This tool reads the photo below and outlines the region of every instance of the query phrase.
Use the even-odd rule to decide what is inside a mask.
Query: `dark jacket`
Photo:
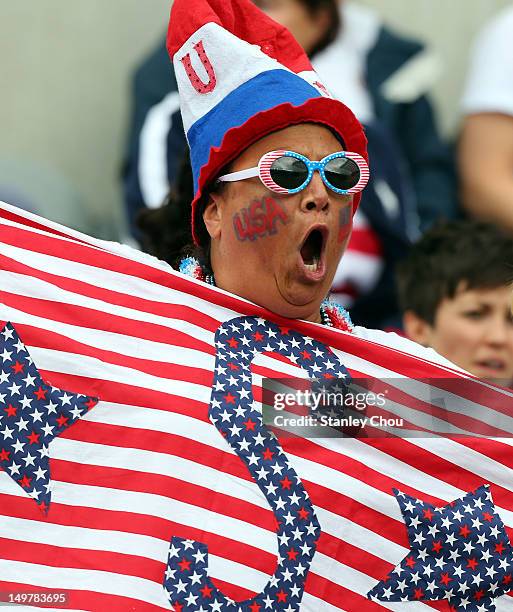
[[[397,103],[389,101],[383,93],[383,84],[408,62],[424,51],[424,46],[416,41],[398,36],[386,28],[382,27],[375,45],[371,50],[367,59],[366,81],[378,120],[395,138],[408,167],[417,201],[417,208],[421,229],[425,230],[440,218],[450,219],[456,217],[458,208],[456,185],[456,176],[452,150],[440,137],[436,124],[432,105],[426,95],[421,95],[411,102]]]

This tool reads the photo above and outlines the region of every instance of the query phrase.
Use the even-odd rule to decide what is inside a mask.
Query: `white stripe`
[[[442,406],[443,411],[457,415],[463,414],[487,426],[493,426],[501,429],[503,434],[507,432],[513,433],[513,419],[507,415],[435,386],[437,379],[426,379],[426,383],[402,377],[383,382],[382,393],[386,394],[394,387],[405,392],[409,398],[415,398],[436,406]],[[473,437],[487,439],[489,436],[458,427],[447,419],[440,418],[419,408],[414,408],[407,403],[399,403],[392,400],[387,395],[383,407],[379,407],[379,413],[387,411],[416,425],[428,429],[428,437],[437,432],[453,436],[460,434]],[[425,437],[418,431],[402,429],[398,429],[393,432],[400,437]],[[356,392],[369,393],[369,387],[353,384],[352,389]],[[469,381],[469,390],[471,384],[476,384]]]
[[[162,342],[158,342],[134,335],[129,335],[73,325],[39,317],[0,303],[0,312],[4,320],[8,320],[14,324],[24,324],[59,334],[93,348],[112,352],[112,347],[116,347],[117,354],[151,361],[203,369],[210,371],[214,369],[215,357],[205,352],[183,346],[178,346]],[[283,377],[305,378],[306,374],[302,369],[294,365],[285,363],[273,357],[260,353],[253,359],[253,364],[273,369]],[[201,327],[192,326],[189,335],[196,340],[201,333],[194,334],[196,329],[200,329],[205,337],[205,342],[213,342],[213,334]],[[168,328],[181,332],[182,321],[175,319],[166,319]],[[41,295],[38,291],[34,291],[31,296],[40,299]],[[263,377],[259,376],[256,380],[261,381]],[[135,325],[133,332],[139,331]],[[82,358],[77,354],[76,359]],[[176,324],[175,328],[170,324]]]
[[[222,471],[173,454],[162,452],[111,446],[86,442],[81,442],[59,437],[53,440],[50,445],[50,454],[52,458],[87,465],[136,471],[172,477],[210,490],[244,500],[261,508],[269,508],[267,501],[256,483],[248,481]],[[59,504],[59,499],[53,496],[53,501]],[[176,453],[180,448],[173,448]],[[224,452],[232,450],[227,447]]]
[[[403,547],[377,533],[358,524],[344,517],[329,511],[322,508],[316,507],[315,510],[321,526],[321,531],[334,536],[343,541],[348,543],[390,563],[396,565],[410,550]]]
[[[215,359],[213,355],[198,350],[151,340],[135,336],[64,323],[30,314],[0,303],[2,318],[15,324],[27,325],[61,335],[92,348],[104,351],[112,352],[114,347],[117,355],[122,355],[149,361],[204,369],[209,371],[213,371]],[[203,331],[204,335],[208,333],[213,342],[213,334]],[[197,335],[190,337],[197,340]],[[0,271],[0,280],[3,275]],[[137,328],[133,331],[138,332]]]
[[[435,438],[417,439],[410,440],[411,443],[428,451],[434,455],[446,460],[459,467],[471,471],[488,483],[495,484],[513,492],[513,469],[504,464],[498,462],[484,454],[478,451],[461,444],[454,440],[434,437]],[[512,520],[513,514],[510,514],[510,522]]]
[[[302,599],[300,608],[300,612],[342,612],[350,612],[342,607],[332,605],[324,600],[317,597],[309,593],[305,592]],[[339,605],[342,606],[342,601]]]
[[[130,368],[112,364],[108,364],[97,358],[47,349],[31,347],[30,352],[31,356],[41,369],[70,375],[90,378],[101,381],[108,381],[123,384],[128,384],[142,388],[193,399],[197,401],[209,404],[211,393],[211,386],[187,382],[177,379],[165,379]]]
[[[352,476],[305,458],[287,452],[287,458],[302,480],[310,481],[346,496],[363,505],[402,523],[403,521],[399,506],[393,496],[385,493],[362,481]],[[341,454],[340,461],[343,466],[343,455]],[[314,442],[320,443],[320,439]]]
[[[82,247],[88,247],[116,255],[121,258],[133,262],[141,263],[151,268],[167,271],[171,268],[168,264],[145,252],[136,249],[126,244],[95,238],[54,222],[1,201],[0,202],[0,211],[5,210],[16,215],[30,223],[34,222],[46,228],[46,231],[32,227],[24,223],[20,223],[4,218],[0,215],[0,225],[17,228],[37,235],[51,237],[52,239],[76,243],[78,240]],[[56,235],[55,231],[62,233],[65,237]]]
[[[149,516],[154,516],[221,536],[237,540],[276,556],[278,548],[275,534],[242,520],[220,514],[216,512],[156,494],[128,491],[106,487],[87,485],[80,485],[52,480],[52,499],[55,503],[84,508],[95,508],[126,513],[127,512]],[[0,472],[0,493],[26,498],[27,494],[5,472]]]
[[[368,592],[379,582],[375,579],[359,571],[322,554],[317,552],[312,562],[311,571],[341,586],[365,597]],[[396,602],[388,604],[385,602],[379,602],[384,607],[393,610],[409,610],[421,612],[422,611],[432,610],[432,608],[426,604],[419,602],[410,602],[402,607],[398,607]]]
[[[146,558],[163,563],[167,560],[168,551],[172,534],[169,541],[127,532],[98,529],[98,530],[60,525],[31,520],[2,517],[0,524],[0,537],[18,541],[54,546],[62,549],[62,559],[66,559],[69,554],[66,549],[76,549],[86,551],[100,551]],[[268,575],[251,567],[209,553],[208,566],[212,577],[230,582],[244,588],[258,592],[262,590],[269,579]],[[81,588],[78,584],[74,588]]]
[[[140,133],[138,167],[139,183],[144,202],[149,208],[156,208],[162,205],[169,191],[169,184],[167,172],[167,139],[172,126],[172,116],[180,107],[179,95],[177,90],[168,94],[157,104],[152,107],[147,114]]]
[[[58,276],[83,282],[103,289],[107,288],[114,292],[159,303],[187,305],[208,315],[215,319],[233,317],[240,315],[234,311],[215,305],[208,301],[147,280],[108,270],[39,253],[28,251],[0,243],[0,253],[18,262],[44,272]],[[5,285],[12,292],[17,288],[14,279],[17,275],[21,279],[32,278],[22,274],[17,274],[4,271],[3,274],[7,276],[9,284]],[[47,284],[56,294],[52,299],[61,294],[76,295],[40,280],[37,282]],[[183,280],[183,275],[169,268],[169,276],[179,275]]]
[[[9,287],[9,292],[22,296],[57,302],[90,309],[131,320],[135,330],[137,321],[153,323],[181,332],[205,342],[213,343],[213,334],[204,328],[184,320],[167,317],[113,304],[94,298],[87,297],[80,294],[64,290],[39,279],[0,270],[0,284],[4,287]],[[7,307],[0,303],[2,309]],[[170,303],[170,312],[172,307]]]
[[[431,495],[450,502],[463,496],[469,492],[458,488],[391,456],[380,450],[354,439],[347,438],[343,440],[329,439],[319,439],[314,442],[328,449],[341,454],[340,465],[343,465],[343,456],[348,456],[371,468],[377,473],[420,491],[426,491]],[[363,504],[403,523],[399,507],[393,495],[388,495],[348,475],[290,454],[286,454],[302,478],[316,482],[356,500]],[[496,506],[505,524],[513,528],[513,511]],[[512,470],[501,465],[505,476],[510,475],[510,483],[508,489],[513,490]],[[472,463],[461,467],[479,472],[474,459]],[[419,447],[426,440],[418,440]],[[481,457],[476,455],[478,462]],[[411,459],[415,458],[412,452]]]
[[[37,347],[30,347],[29,351],[32,358],[39,368],[53,372],[75,376],[90,378],[100,381],[107,381],[139,387],[143,391],[149,389],[181,397],[189,398],[209,405],[211,394],[211,388],[207,380],[202,384],[194,383],[176,379],[163,378],[140,371],[134,368],[126,367],[115,364],[110,364],[98,358],[72,353]],[[0,306],[0,317],[2,311]]]
[[[0,575],[3,580],[53,589],[72,590],[76,589],[132,598],[158,606],[165,610],[172,610],[171,606],[161,585],[146,579],[97,570],[93,570],[69,568],[59,568],[31,563],[10,560],[6,561],[0,559]]]

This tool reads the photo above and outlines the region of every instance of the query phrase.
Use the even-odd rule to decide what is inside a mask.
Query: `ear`
[[[433,326],[409,309],[403,316],[403,328],[408,338],[424,346],[428,347],[432,345]]]
[[[203,212],[203,220],[208,233],[211,239],[219,238],[221,231],[222,212],[221,199],[220,195],[215,193],[211,193],[207,204]]]

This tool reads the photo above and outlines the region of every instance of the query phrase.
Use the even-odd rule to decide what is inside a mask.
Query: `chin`
[[[508,388],[512,388],[513,386],[513,379],[511,378],[485,378],[484,380],[489,383],[503,387]]]
[[[314,296],[310,293],[306,296],[304,293],[298,294],[280,295],[280,299],[275,301],[272,306],[266,306],[269,310],[284,317],[294,319],[309,319],[316,318],[319,313],[320,308],[323,298],[316,292]]]

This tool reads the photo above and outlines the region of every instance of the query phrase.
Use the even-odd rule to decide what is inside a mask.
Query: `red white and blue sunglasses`
[[[314,171],[319,171],[324,184],[337,194],[354,194],[360,192],[366,185],[369,179],[369,168],[364,158],[353,152],[340,151],[326,156],[320,161],[311,161],[306,157],[295,152],[283,150],[276,150],[264,154],[261,158],[257,167],[247,169],[224,175],[218,178],[218,182],[229,182],[242,180],[258,176],[264,185],[272,191],[281,194],[295,194],[306,188],[313,176]]]

